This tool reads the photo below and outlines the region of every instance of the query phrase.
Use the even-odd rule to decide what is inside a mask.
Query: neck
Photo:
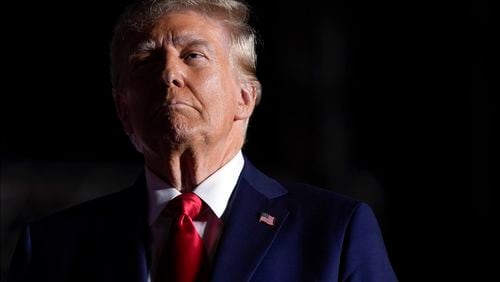
[[[148,154],[146,151],[144,155],[146,161],[146,165],[158,176],[168,183],[182,192],[188,192],[192,191],[203,181],[231,160],[241,149],[243,141],[239,142],[232,142],[233,145],[228,146],[223,144],[216,146],[209,146],[205,145],[197,146],[178,146],[162,154]]]

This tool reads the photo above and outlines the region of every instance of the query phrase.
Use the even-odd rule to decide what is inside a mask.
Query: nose
[[[180,88],[184,86],[184,77],[182,67],[182,60],[173,56],[166,56],[164,68],[162,74],[162,79],[168,88],[175,87]]]

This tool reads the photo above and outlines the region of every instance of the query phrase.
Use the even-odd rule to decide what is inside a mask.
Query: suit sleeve
[[[23,231],[20,236],[18,242],[11,260],[10,268],[8,273],[7,282],[15,282],[28,281],[28,275],[30,266],[31,256],[31,246],[30,229],[28,225]]]
[[[390,263],[380,229],[376,218],[371,208],[366,204],[360,202],[355,209],[350,219],[348,227],[345,236],[342,253],[341,281],[350,282],[387,282],[398,281]]]

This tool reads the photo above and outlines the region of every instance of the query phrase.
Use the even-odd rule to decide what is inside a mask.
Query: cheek
[[[130,111],[131,119],[135,127],[144,127],[148,125],[153,119],[155,114],[158,110],[161,105],[161,101],[157,99],[153,99],[154,95],[147,94],[152,92],[135,92],[131,93],[131,97],[129,107]]]
[[[161,92],[165,90],[165,86],[162,87],[162,83],[161,85],[160,80],[153,75],[149,76],[131,81],[130,86],[131,91],[135,95],[141,99],[151,99],[147,96],[161,96]]]
[[[238,90],[236,82],[231,74],[221,70],[217,70],[211,72],[200,80],[199,87],[197,92],[201,94],[200,98],[203,104],[211,104],[214,108],[218,108],[225,111],[229,111],[231,109],[227,108],[234,103],[235,96],[238,92]]]

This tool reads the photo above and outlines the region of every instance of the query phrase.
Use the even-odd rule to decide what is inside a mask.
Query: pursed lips
[[[167,101],[166,101],[164,105],[165,109],[175,109],[190,108],[190,109],[198,111],[198,109],[190,103],[184,101],[171,99],[173,100]]]
[[[189,107],[193,108],[191,107],[193,106],[188,103],[183,101],[174,100],[170,100],[172,101],[168,101],[164,104],[168,107]]]

